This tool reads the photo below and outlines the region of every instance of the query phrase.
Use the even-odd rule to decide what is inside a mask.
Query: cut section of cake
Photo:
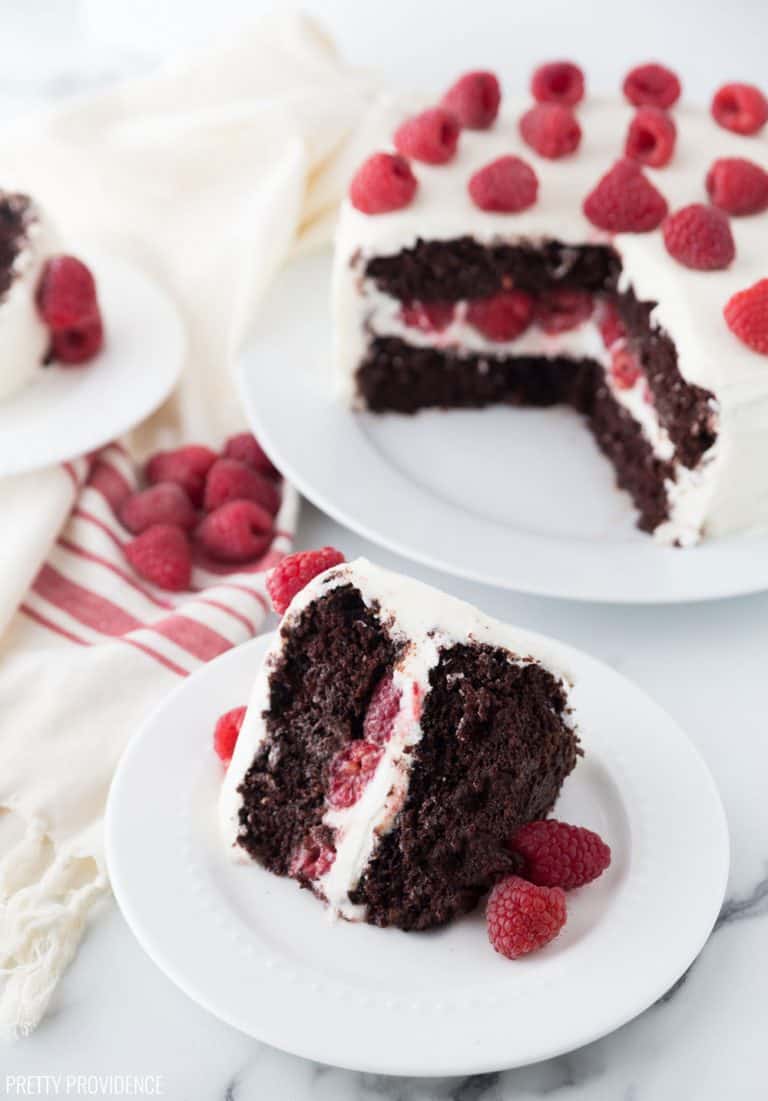
[[[275,874],[293,877],[344,918],[410,930],[439,926],[470,910],[500,878],[517,870],[509,840],[521,825],[547,816],[581,751],[569,703],[570,679],[559,647],[487,617],[468,604],[361,559],[325,568],[294,595],[258,674],[222,792],[220,810],[225,840],[236,855],[256,860]]]

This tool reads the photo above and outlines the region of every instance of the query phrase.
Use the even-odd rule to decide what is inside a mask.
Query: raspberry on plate
[[[514,289],[499,292],[491,297],[473,300],[468,303],[466,316],[468,322],[488,339],[497,342],[506,342],[514,340],[526,330],[532,321],[534,312],[534,301],[526,291]]]
[[[337,565],[345,561],[343,553],[332,547],[328,546],[320,549],[297,552],[285,558],[269,572],[266,584],[274,609],[279,615],[283,615],[294,597],[311,579],[332,566]]]
[[[760,165],[743,158],[720,158],[713,163],[706,177],[706,187],[711,203],[732,216],[748,215],[762,212],[768,208],[768,173]]]
[[[258,559],[268,548],[272,539],[273,518],[267,510],[253,501],[238,499],[225,503],[207,514],[197,529],[196,538],[201,548],[213,558],[225,563],[243,563]]]
[[[555,159],[571,154],[578,148],[581,138],[581,129],[573,111],[562,103],[538,103],[522,115],[520,122],[520,132],[525,142],[544,158]]]
[[[549,335],[554,335],[574,329],[591,317],[593,310],[593,300],[589,292],[574,288],[553,288],[539,296],[536,305],[536,320],[541,329]]]
[[[382,746],[363,740],[357,740],[351,742],[336,754],[330,764],[328,781],[327,800],[330,806],[335,809],[343,809],[351,806],[359,800],[365,788],[373,777],[383,753]]]
[[[397,130],[394,139],[395,148],[403,156],[434,165],[445,164],[455,156],[461,127],[455,114],[443,107],[433,107],[403,122]]]
[[[553,819],[547,819],[529,823],[520,828],[510,840],[510,848],[524,858],[524,868],[520,873],[523,877],[540,886],[557,887],[568,890],[580,887],[592,881],[602,874],[610,864],[611,851],[598,834],[583,827],[578,827]]]
[[[742,135],[752,135],[762,129],[768,119],[768,101],[759,88],[753,85],[741,83],[733,83],[722,86],[714,95],[711,106],[711,112],[715,120],[721,127]]]
[[[93,359],[103,347],[103,328],[101,318],[97,316],[67,328],[53,329],[51,333],[51,349],[53,357],[58,363],[67,366],[79,366]]]
[[[567,61],[556,61],[543,64],[534,71],[531,81],[531,92],[535,100],[540,103],[554,103],[572,107],[583,99],[585,86],[583,71],[574,63]]]
[[[487,164],[474,173],[469,182],[469,193],[476,206],[485,211],[507,213],[515,213],[526,209],[536,202],[538,190],[538,182],[535,172],[524,160],[513,155],[505,155]]]
[[[205,481],[209,470],[218,457],[215,452],[205,446],[192,444],[170,451],[156,452],[148,461],[146,468],[146,478],[151,485],[168,481],[177,483],[186,491],[192,503],[198,506],[202,504]]]
[[[362,164],[352,179],[349,189],[350,201],[356,209],[366,214],[372,215],[391,212],[408,206],[414,197],[418,184],[407,160],[400,154],[374,153]]]
[[[182,591],[189,588],[191,577],[191,551],[187,536],[179,527],[162,523],[148,528],[126,545],[125,555],[135,571],[143,578],[164,589],[172,591]]]
[[[657,63],[648,63],[633,68],[627,75],[623,83],[623,92],[630,103],[636,106],[651,106],[665,109],[670,107],[680,98],[681,86],[679,79],[673,71]]]
[[[281,478],[280,473],[274,466],[253,434],[247,432],[243,432],[228,438],[223,449],[223,457],[234,459],[244,462],[259,472],[271,478]]]
[[[768,355],[768,278],[760,280],[752,286],[733,295],[724,308],[724,317],[731,331],[745,344],[759,354]]]
[[[238,736],[244,720],[247,709],[244,705],[232,709],[221,715],[215,725],[213,742],[215,752],[224,763],[228,764],[233,755]]]
[[[458,120],[461,127],[468,129],[486,129],[491,126],[497,116],[501,99],[501,92],[498,80],[492,72],[484,71],[471,71],[462,75],[443,96],[442,103]]]
[[[197,514],[186,493],[176,482],[161,482],[142,491],[133,493],[126,497],[118,511],[118,517],[123,526],[136,535],[155,524],[169,524],[188,531],[195,526]]]
[[[637,163],[627,157],[615,162],[611,169],[605,174],[584,201],[583,208],[586,217],[597,227],[612,233],[631,232],[647,232],[659,227],[667,213],[667,203],[663,196],[645,176]]]
[[[489,895],[486,911],[487,930],[491,944],[498,953],[509,959],[515,959],[543,947],[558,935],[566,922],[567,916],[565,893],[558,887],[538,886],[517,876],[510,876],[498,882]]]
[[[99,312],[95,280],[89,268],[75,256],[62,255],[51,258],[46,264],[38,287],[37,298],[38,309],[46,325],[53,330],[80,329],[84,324],[97,320]]]
[[[222,458],[216,460],[211,467],[206,478],[203,502],[204,509],[209,513],[224,504],[237,499],[253,501],[264,508],[274,517],[280,507],[280,494],[273,481],[237,459]]]
[[[735,245],[728,218],[716,207],[695,203],[682,208],[668,216],[663,223],[662,230],[666,248],[671,256],[686,267],[703,271],[724,269],[730,265],[735,255]]]
[[[673,156],[676,140],[676,126],[671,116],[662,109],[650,106],[645,106],[638,109],[629,126],[625,143],[625,156],[650,167],[659,168],[667,165]]]
[[[418,329],[423,332],[443,332],[452,322],[455,315],[455,305],[451,302],[430,302],[411,301],[402,304],[400,311],[400,318],[405,325]]]

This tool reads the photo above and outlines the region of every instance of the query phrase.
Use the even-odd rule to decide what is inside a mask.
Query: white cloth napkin
[[[260,294],[290,250],[326,239],[342,184],[358,151],[354,132],[375,90],[371,78],[342,65],[316,26],[298,16],[266,19],[238,37],[237,43],[192,56],[166,71],[0,133],[0,185],[29,191],[44,204],[74,251],[87,237],[136,261],[172,293],[185,318],[190,353],[175,396],[125,442],[58,468],[0,482],[0,716],[0,1017],[0,1028],[22,1034],[36,1027],[60,976],[75,951],[91,906],[107,891],[102,839],[102,814],[111,775],[128,738],[162,697],[201,662],[259,631],[266,613],[263,570],[290,546],[296,495],[287,490],[274,549],[258,571],[222,577],[195,573],[194,592],[177,599],[136,581],[119,549],[124,537],[111,505],[135,481],[136,461],[156,447],[194,441],[219,445],[225,434],[243,425],[230,375]]]

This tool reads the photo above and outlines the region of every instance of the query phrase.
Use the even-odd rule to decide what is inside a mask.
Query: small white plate
[[[313,895],[253,864],[234,864],[217,835],[216,803],[223,772],[212,748],[212,730],[219,713],[246,701],[268,640],[262,637],[219,658],[186,681],[149,720],[124,754],[112,786],[107,812],[107,857],[113,889],[128,923],[149,955],[190,997],[233,1026],[276,1047],[321,1062],[370,1072],[416,1075],[468,1074],[516,1066],[557,1055],[605,1035],[647,1008],[679,978],[703,947],[722,903],[728,868],[728,830],[715,784],[694,747],[669,716],[631,683],[594,659],[563,645],[561,658],[579,679],[574,698],[586,754],[566,783],[555,814],[598,830],[612,846],[613,864],[598,882],[568,895],[569,921],[560,937],[543,950],[513,963],[498,956],[488,944],[481,911],[440,931],[419,934],[332,921]]]
[[[381,545],[434,568],[482,582],[531,593],[606,602],[672,602],[719,598],[768,588],[768,532],[720,538],[688,550],[661,547],[634,527],[635,514],[628,496],[616,489],[612,470],[576,413],[564,408],[542,410],[499,407],[476,411],[424,411],[415,416],[352,414],[337,398],[331,369],[330,268],[327,253],[299,260],[285,269],[268,295],[240,369],[241,388],[251,425],[276,464],[306,497],[335,519]]]
[[[83,455],[117,438],[153,412],[169,394],[181,371],[186,338],[178,311],[169,296],[143,272],[124,259],[95,250],[82,255],[95,274],[105,330],[105,346],[98,356],[84,366],[67,368],[55,365],[40,371],[37,380],[0,404],[0,476],[24,473]]]

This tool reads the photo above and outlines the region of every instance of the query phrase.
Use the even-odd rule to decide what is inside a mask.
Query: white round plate
[[[541,410],[500,407],[481,410],[425,411],[414,416],[354,414],[337,398],[331,364],[330,261],[325,253],[295,261],[278,277],[257,320],[253,340],[241,362],[241,388],[250,422],[274,462],[308,499],[341,523],[389,549],[446,572],[506,588],[552,596],[608,602],[671,602],[717,598],[768,588],[768,532],[722,538],[685,551],[662,547],[634,527],[635,515],[628,497],[615,488],[612,471],[576,412],[563,408]]]
[[[268,640],[263,637],[226,654],[185,682],[149,720],[124,754],[112,786],[107,813],[107,856],[112,885],[128,924],[156,964],[193,999],[235,1027],[278,1048],[325,1063],[370,1072],[415,1075],[471,1074],[525,1064],[572,1050],[620,1026],[652,1004],[680,977],[704,945],[722,903],[728,868],[728,829],[714,782],[696,750],[674,722],[638,688],[601,663],[565,646],[560,653],[579,681],[574,696],[586,754],[564,786],[555,814],[598,830],[612,846],[612,865],[597,883],[569,894],[569,920],[561,936],[541,951],[513,963],[496,954],[488,943],[481,912],[436,932],[418,933],[331,921],[321,904],[293,881],[275,877],[254,864],[235,864],[217,835],[216,803],[223,772],[212,748],[212,730],[219,713],[246,701]],[[660,900],[677,900],[674,922]]]
[[[94,360],[84,366],[68,368],[54,365],[40,371],[37,380],[0,404],[0,476],[24,473],[86,454],[121,436],[155,410],[170,393],[183,366],[185,335],[178,311],[169,296],[142,271],[121,258],[95,250],[81,254],[95,274],[105,329],[105,347]]]

